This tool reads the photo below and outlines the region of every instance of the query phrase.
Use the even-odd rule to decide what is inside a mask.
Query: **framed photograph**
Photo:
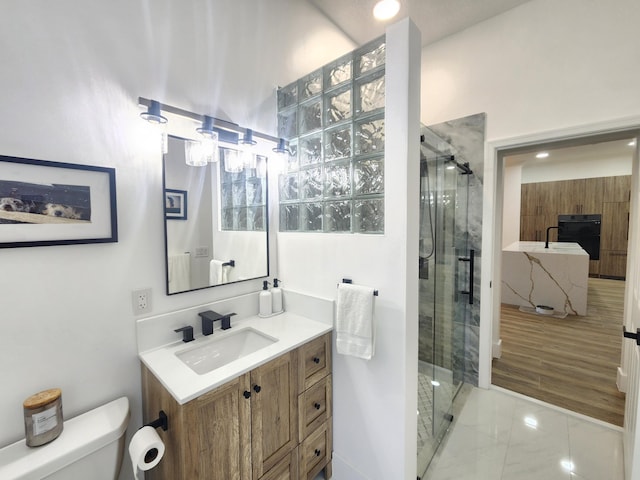
[[[115,169],[110,168],[4,156],[0,156],[0,248],[4,248],[118,242],[115,182]]]
[[[165,219],[186,220],[187,218],[187,191],[171,189],[165,189]]]

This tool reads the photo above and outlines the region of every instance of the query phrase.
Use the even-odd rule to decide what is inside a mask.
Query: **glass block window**
[[[279,178],[280,231],[292,231],[380,234],[384,232],[384,169],[385,123],[384,114],[385,92],[385,38],[381,37],[367,45],[278,90],[278,134],[289,141],[289,153],[284,171]],[[245,184],[245,195],[249,195],[249,186]],[[242,197],[239,190],[234,196]],[[229,195],[234,198],[233,189]]]
[[[266,207],[266,157],[260,156],[255,157],[255,164],[249,167],[243,166],[229,171],[225,166],[235,152],[228,149],[220,148],[220,159],[218,163],[219,173],[220,211],[221,229],[225,231],[265,231]]]

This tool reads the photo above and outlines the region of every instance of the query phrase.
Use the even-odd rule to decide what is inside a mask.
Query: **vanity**
[[[232,322],[232,328],[223,331],[214,327],[214,335],[200,336],[190,342],[177,341],[141,352],[143,407],[144,422],[150,422],[162,410],[167,414],[169,427],[158,432],[165,445],[165,454],[158,466],[146,472],[147,479],[184,480],[208,479],[279,480],[314,479],[323,469],[325,478],[331,478],[332,420],[331,326],[296,314],[286,312],[269,318],[250,316]],[[245,352],[239,359],[217,348],[216,345],[237,345],[232,350]],[[230,357],[219,365],[209,357]]]

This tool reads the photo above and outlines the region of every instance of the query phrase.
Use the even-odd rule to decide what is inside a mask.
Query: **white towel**
[[[190,289],[190,253],[185,253],[183,254],[173,255],[169,256],[168,267],[169,291],[173,293],[188,290]]]
[[[340,283],[338,287],[336,315],[337,345],[337,353],[365,359],[371,359],[374,353],[375,340],[374,335],[373,311],[374,293],[373,288],[350,284]]]
[[[212,259],[210,262],[209,285],[218,285],[229,282],[228,278],[230,267],[228,266],[223,266],[224,261]]]

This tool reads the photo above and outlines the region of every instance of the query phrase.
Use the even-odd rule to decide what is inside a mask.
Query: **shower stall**
[[[451,413],[453,400],[462,384],[464,375],[465,319],[469,313],[473,297],[474,251],[469,249],[468,218],[469,179],[473,173],[453,147],[437,136],[425,126],[421,128],[420,190],[419,297],[418,395],[418,429],[417,434],[418,452],[417,463],[418,479],[423,477],[453,417]]]

